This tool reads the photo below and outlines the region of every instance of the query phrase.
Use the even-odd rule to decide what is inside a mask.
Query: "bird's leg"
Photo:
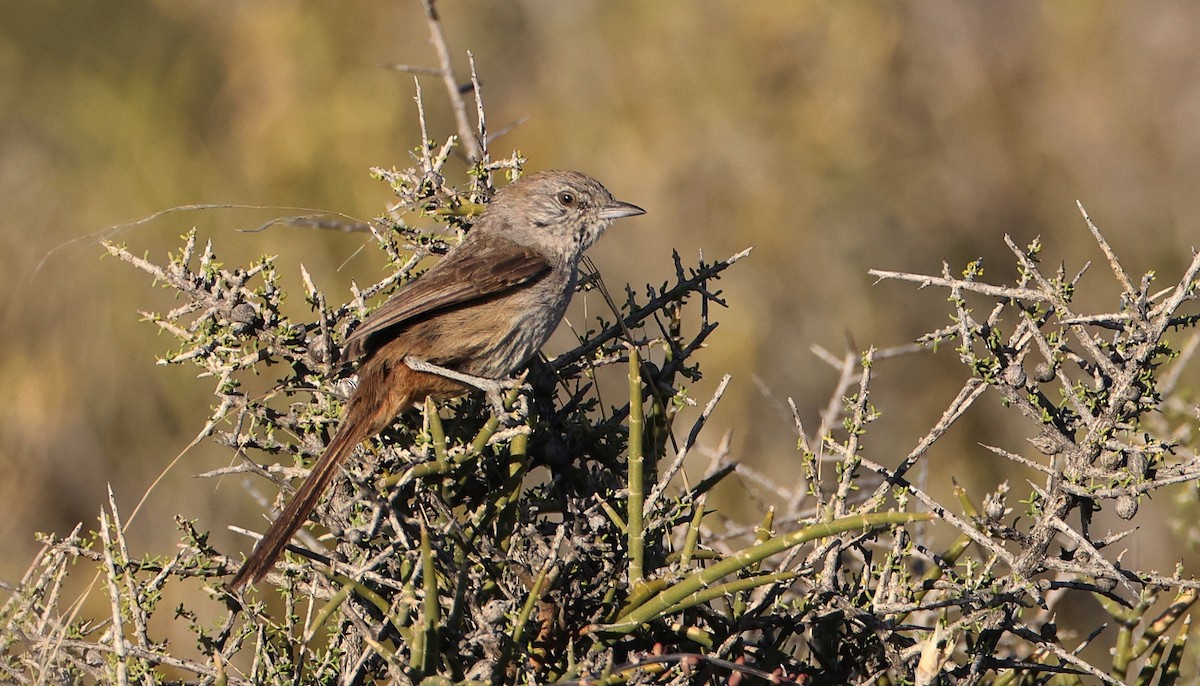
[[[503,417],[507,415],[503,396],[504,392],[516,388],[528,387],[525,383],[525,372],[515,378],[494,379],[466,374],[433,364],[412,356],[405,356],[404,363],[412,370],[436,375],[456,381],[480,390],[484,391],[494,414],[498,417]]]
[[[521,387],[523,383],[523,377],[500,379],[499,380],[467,374],[449,369],[412,356],[406,356],[403,361],[411,370],[441,376],[489,393],[499,393],[503,391]]]

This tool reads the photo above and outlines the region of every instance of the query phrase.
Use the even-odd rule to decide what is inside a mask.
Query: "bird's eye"
[[[566,191],[561,191],[556,196],[559,203],[565,207],[570,207],[576,204],[576,197],[573,193]]]

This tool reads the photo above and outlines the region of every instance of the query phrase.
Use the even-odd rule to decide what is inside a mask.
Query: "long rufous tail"
[[[244,564],[230,583],[230,587],[235,590],[249,583],[261,580],[272,567],[294,534],[304,523],[337,473],[342,462],[351,455],[357,445],[378,432],[407,403],[397,398],[364,398],[361,387],[348,405],[344,420],[337,433],[313,467],[309,475],[283,511],[256,545]],[[388,407],[379,407],[382,400]],[[364,395],[375,395],[369,392]]]
[[[343,421],[337,433],[313,467],[308,477],[280,515],[257,544],[230,584],[232,590],[262,579],[272,567],[293,535],[304,523],[337,473],[342,462],[351,455],[356,445],[386,428],[398,414],[430,395],[437,397],[450,396],[464,392],[467,388],[458,382],[439,376],[413,370],[403,363],[405,340],[396,340],[388,344],[398,350],[384,349],[360,365],[358,372],[359,384],[347,405]]]

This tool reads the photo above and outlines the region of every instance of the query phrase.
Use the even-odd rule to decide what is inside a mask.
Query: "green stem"
[[[428,530],[422,525],[421,530],[421,543],[423,599],[422,633],[426,638],[423,644],[424,651],[423,660],[419,662],[414,653],[414,664],[421,664],[421,673],[427,676],[436,672],[436,659],[440,653],[439,644],[440,609],[435,564]]]
[[[627,538],[629,554],[628,582],[632,586],[641,582],[644,574],[644,523],[643,519],[644,491],[644,421],[639,350],[630,345],[628,375],[630,406],[628,422],[629,431],[628,448],[628,509]]]
[[[541,595],[547,576],[551,569],[551,565],[547,562],[542,567],[519,614],[515,621],[512,632],[512,637],[505,647],[498,668],[493,671],[493,684],[500,683],[516,651],[520,648],[524,638],[525,628]]]
[[[680,557],[680,566],[685,569],[689,567],[699,543],[700,527],[705,512],[704,507],[706,497],[704,493],[693,501],[694,512],[687,531]]]
[[[599,631],[615,634],[625,634],[662,615],[675,605],[706,587],[713,585],[720,579],[803,543],[852,531],[868,532],[893,526],[932,519],[930,513],[883,512],[842,518],[829,522],[815,524],[752,546],[720,561],[705,569],[692,573],[639,606],[627,612],[613,625],[597,627]]]

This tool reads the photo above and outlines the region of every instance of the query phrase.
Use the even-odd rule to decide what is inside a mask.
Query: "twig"
[[[482,145],[475,137],[467,115],[466,105],[454,74],[447,42],[441,26],[440,18],[435,5],[436,0],[422,0],[430,33],[431,42],[437,55],[440,66],[440,72],[448,99],[451,104],[459,135],[460,140],[464,146],[466,155],[472,163],[483,161]]]

